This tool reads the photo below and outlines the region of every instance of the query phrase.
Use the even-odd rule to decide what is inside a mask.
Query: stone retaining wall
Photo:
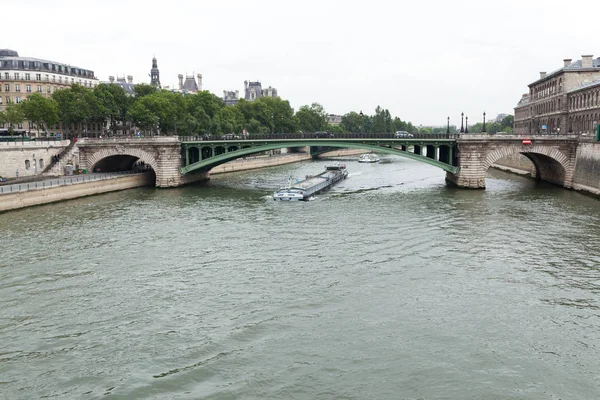
[[[127,189],[144,186],[154,186],[154,173],[147,173],[96,181],[87,182],[19,192],[0,195],[0,212],[66,200],[103,193]]]
[[[8,178],[15,178],[17,169],[20,177],[33,176],[41,173],[45,166],[49,165],[53,156],[60,154],[65,147],[71,142],[65,139],[64,141],[47,141],[15,142],[0,142],[0,176]],[[29,160],[29,169],[26,168],[26,161]],[[36,162],[35,167],[33,162],[34,158]]]
[[[595,195],[600,195],[600,143],[580,143],[577,149],[575,168],[571,187],[575,190]],[[534,177],[536,174],[535,167],[529,159],[520,154],[516,154],[497,160],[493,166],[495,168],[522,175],[526,175]]]

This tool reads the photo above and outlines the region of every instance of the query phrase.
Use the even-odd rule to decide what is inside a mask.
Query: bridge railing
[[[434,139],[456,139],[460,134],[417,134],[419,133],[398,136],[394,133],[322,133],[318,132],[316,133],[284,133],[262,134],[248,134],[244,135],[240,134],[191,136],[179,136],[179,140],[185,142],[210,141],[219,141],[223,140],[230,141],[241,141],[272,140],[291,140],[314,139],[330,140],[333,139],[425,139],[429,140]]]
[[[121,176],[137,174],[147,172],[145,171],[119,171],[121,172],[101,173],[96,173],[70,176],[31,182],[27,182],[11,184],[6,184],[0,187],[0,195],[23,191],[39,189],[44,189],[59,186],[69,185],[86,182],[110,179],[121,177]]]

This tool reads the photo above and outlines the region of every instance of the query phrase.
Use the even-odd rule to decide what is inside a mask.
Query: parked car
[[[333,133],[325,131],[318,131],[316,132],[315,133],[315,137],[318,138],[332,138],[336,136]]]
[[[414,135],[406,131],[396,131],[395,134],[395,138],[414,138]]]
[[[227,140],[240,139],[240,136],[232,133],[230,133],[222,135],[222,139]]]

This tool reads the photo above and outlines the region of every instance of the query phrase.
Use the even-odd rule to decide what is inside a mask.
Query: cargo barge
[[[274,201],[286,201],[307,200],[312,196],[332,186],[339,181],[344,179],[349,175],[345,164],[336,163],[331,165],[327,165],[324,172],[314,176],[307,175],[305,180],[293,183],[291,178],[287,185],[273,194]]]

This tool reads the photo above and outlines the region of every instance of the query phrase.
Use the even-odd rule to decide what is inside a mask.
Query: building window
[[[18,123],[17,125],[17,129],[23,129],[23,124],[22,123]]]
[[[10,97],[8,96],[6,96],[6,102],[7,104],[10,103]]]
[[[5,84],[5,91],[8,92],[10,91],[10,84]]]
[[[63,77],[59,76],[58,81],[60,83],[62,83],[62,78]]]
[[[45,74],[45,81],[49,81],[49,74]]]
[[[20,84],[15,84],[15,90],[16,92],[20,92]]]
[[[16,73],[15,71],[14,76],[15,80],[19,80],[20,78],[19,73]]]
[[[37,81],[41,81],[41,74],[36,74],[36,79]]]
[[[30,75],[30,73],[25,73],[25,80],[31,80]]]
[[[15,96],[15,101],[16,103],[20,103],[21,102],[21,98],[17,96],[16,98]]]
[[[39,168],[42,169],[44,168],[44,163],[43,159],[39,159]]]
[[[31,91],[31,85],[27,84],[29,85],[26,85],[26,92],[30,93]]]
[[[71,78],[71,83],[73,86],[74,82],[74,78]]]
[[[52,82],[56,82],[56,77],[54,74],[52,77]]]
[[[9,77],[9,73],[7,72],[5,72],[5,79],[8,79],[6,80],[11,79]]]
[[[42,91],[42,87],[41,85],[37,85],[37,92],[41,93]]]
[[[28,170],[30,169],[30,162],[29,160],[25,160],[25,169]]]
[[[0,106],[2,104],[3,100],[2,96],[1,98],[0,96]]]
[[[50,86],[47,86],[47,91],[46,89],[47,93],[51,93],[51,89]]]

